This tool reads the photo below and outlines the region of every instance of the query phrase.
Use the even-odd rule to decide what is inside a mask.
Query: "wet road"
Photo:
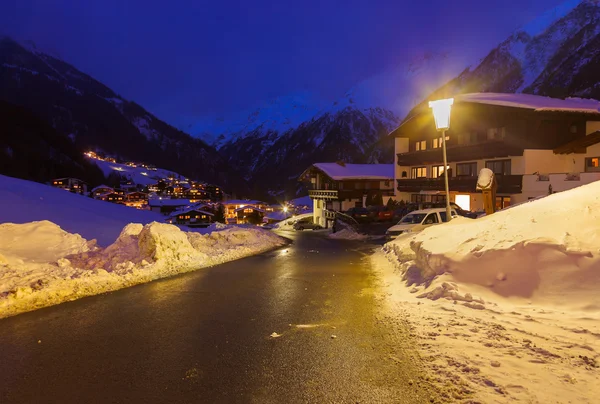
[[[404,329],[383,324],[377,314],[376,284],[367,260],[362,259],[372,246],[363,243],[331,240],[312,232],[293,234],[294,243],[284,249],[207,269],[103,295],[90,297],[6,319],[0,321],[0,403],[293,403],[297,402],[330,403],[416,403],[429,401],[429,394],[414,386],[414,356],[407,346],[408,334]],[[272,332],[282,335],[273,339]]]

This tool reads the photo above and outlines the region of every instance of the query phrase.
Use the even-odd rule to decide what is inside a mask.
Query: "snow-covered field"
[[[448,224],[432,227],[416,235],[405,235],[385,245],[382,251],[372,258],[385,280],[391,310],[408,317],[418,338],[421,353],[432,374],[432,381],[438,384],[450,401],[473,400],[477,402],[570,402],[585,403],[598,402],[600,389],[600,292],[600,181],[475,220],[457,219]]]
[[[96,239],[101,246],[107,246],[115,241],[123,227],[129,223],[133,222],[146,224],[155,221],[164,221],[164,216],[154,212],[144,211],[75,194],[43,184],[0,175],[0,223],[25,223],[34,221],[49,220],[57,224],[66,231],[79,234],[86,239]]]
[[[176,173],[165,169],[149,170],[143,167],[132,167],[124,164],[114,163],[107,161],[93,158],[89,158],[89,160],[97,165],[102,171],[105,176],[107,176],[114,172],[126,177],[136,184],[147,185],[155,184],[159,180],[168,178],[169,175],[180,176]]]
[[[176,226],[161,223],[165,216],[92,199],[38,183],[0,176],[0,198],[2,205],[0,212],[0,318],[86,296],[114,290],[256,254],[285,244],[284,239],[271,232],[256,227],[228,226],[214,223],[209,228],[186,232]]]

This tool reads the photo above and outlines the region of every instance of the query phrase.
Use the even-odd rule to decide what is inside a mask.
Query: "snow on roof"
[[[334,180],[365,179],[373,179],[390,180],[394,178],[394,164],[347,164],[341,165],[337,163],[316,163],[312,165],[322,171]]]
[[[191,207],[183,210],[178,210],[174,212],[173,213],[171,216],[172,217],[179,215],[184,214],[195,211],[200,213],[212,216],[214,216],[214,214],[200,209],[200,208]]]
[[[255,206],[247,205],[242,207],[241,207],[234,210],[236,212],[247,209],[257,210],[255,211],[263,212],[264,214],[264,210],[257,207]]]
[[[189,199],[172,199],[152,198],[147,202],[151,206],[183,206],[191,204]]]
[[[225,205],[266,205],[266,203],[261,201],[255,200],[230,200],[222,202]]]
[[[113,190],[115,189],[111,187],[106,185],[100,185],[96,187],[91,190],[92,192],[96,192],[97,190],[104,189],[109,189]]]
[[[600,101],[590,99],[572,98],[562,99],[526,94],[490,93],[471,93],[459,95],[455,97],[456,102],[466,102],[529,109],[537,111],[554,111],[577,112],[600,114]]]

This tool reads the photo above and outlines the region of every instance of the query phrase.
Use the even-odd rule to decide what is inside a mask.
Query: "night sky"
[[[42,49],[55,54],[108,85],[125,98],[135,100],[162,118],[174,122],[182,116],[201,116],[226,114],[248,108],[273,97],[306,90],[328,100],[339,97],[357,82],[381,71],[401,64],[403,60],[424,52],[451,52],[471,61],[482,56],[515,29],[544,11],[559,4],[562,0],[455,0],[387,1],[269,1],[214,1],[186,0],[173,1],[79,0],[3,0],[0,5],[0,31],[20,39],[31,39]]]

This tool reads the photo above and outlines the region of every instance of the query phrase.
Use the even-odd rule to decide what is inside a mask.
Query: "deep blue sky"
[[[272,97],[302,91],[309,91],[329,99],[337,98],[357,82],[384,69],[392,68],[411,55],[427,51],[448,51],[464,55],[466,61],[483,55],[514,30],[547,9],[559,4],[562,0],[399,0],[395,1],[233,0],[216,1],[188,0],[157,1],[97,0],[1,0],[0,5],[0,31],[22,39],[30,39],[103,82],[126,98],[135,100],[164,119],[175,121],[181,116],[226,114],[245,109]]]

